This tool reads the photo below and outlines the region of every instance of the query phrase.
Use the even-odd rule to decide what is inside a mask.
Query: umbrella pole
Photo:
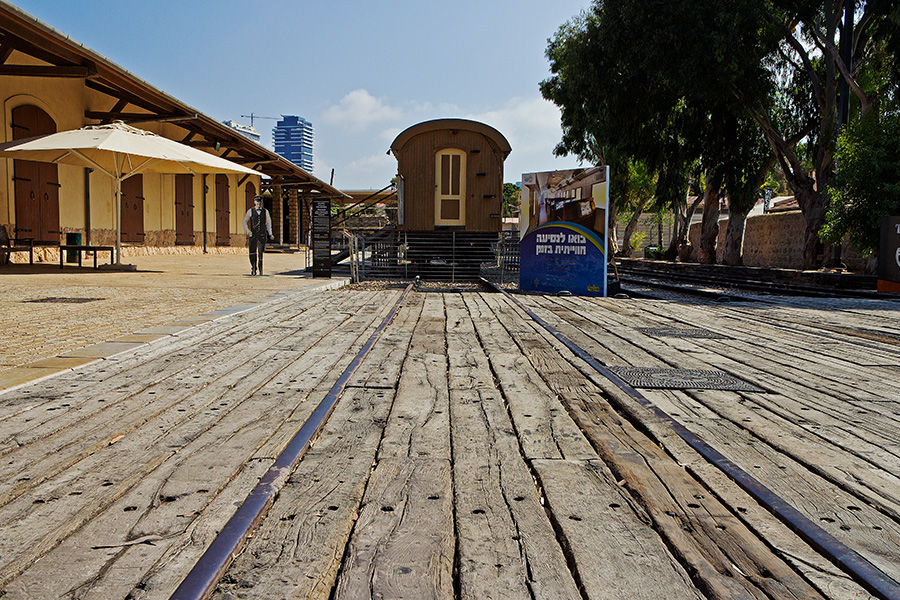
[[[116,176],[116,188],[115,192],[116,200],[115,205],[117,226],[116,227],[116,264],[121,265],[121,179]]]

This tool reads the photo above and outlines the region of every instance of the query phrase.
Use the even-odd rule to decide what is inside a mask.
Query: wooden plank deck
[[[213,598],[549,598],[868,598],[868,593],[674,434],[670,427],[590,368],[504,297],[483,293],[412,293],[354,375],[328,421],[219,585]],[[0,594],[4,598],[166,599],[385,316],[401,292],[346,289],[303,293],[176,333],[148,345],[0,395]],[[685,302],[522,296],[528,306],[605,365],[724,371],[764,390],[641,389],[644,396],[889,576],[900,581],[900,350],[900,306],[891,302],[790,299],[767,303]],[[719,337],[657,335],[637,328],[703,329]]]

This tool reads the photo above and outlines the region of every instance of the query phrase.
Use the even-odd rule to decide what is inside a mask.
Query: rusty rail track
[[[708,461],[728,476],[777,518],[794,531],[812,547],[874,595],[884,600],[900,600],[900,583],[889,577],[869,561],[831,535],[710,445],[678,421],[655,405],[638,391],[545,321],[512,295],[482,277],[482,285],[495,292],[501,293],[593,369],[615,385],[631,398],[654,414]]]
[[[756,294],[755,299],[759,299],[759,295],[770,295],[838,298],[900,299],[900,294],[889,294],[867,287],[871,283],[867,277],[850,275],[846,280],[834,276],[829,280],[826,274],[821,274],[822,281],[802,281],[797,278],[782,277],[778,278],[764,270],[758,272],[754,269],[741,267],[726,267],[719,265],[705,265],[696,268],[692,265],[677,265],[686,267],[669,269],[625,262],[617,266],[623,285],[623,291],[628,292],[627,285],[645,286],[692,295],[711,297],[727,295],[739,296],[741,292]]]
[[[212,594],[216,585],[246,541],[249,535],[263,517],[314,438],[318,435],[335,406],[350,379],[400,309],[403,301],[414,286],[414,282],[408,285],[387,315],[363,346],[310,416],[304,423],[225,526],[171,596],[169,600],[204,600]]]

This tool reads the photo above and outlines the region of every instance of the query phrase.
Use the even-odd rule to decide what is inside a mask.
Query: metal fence
[[[409,279],[416,278],[449,281],[470,281],[486,275],[493,280],[500,278],[510,282],[517,277],[518,265],[518,236],[509,232],[491,233],[456,231],[412,232],[382,231],[365,235],[347,232],[345,236],[349,253],[351,276],[354,281],[369,279]]]

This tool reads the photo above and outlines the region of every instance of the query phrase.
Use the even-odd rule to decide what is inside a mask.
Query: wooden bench
[[[5,254],[5,259],[12,253],[17,252],[29,252],[29,263],[33,264],[33,246],[11,246],[7,247],[3,246],[0,246],[0,254]],[[2,260],[2,264],[6,264],[7,260],[6,260]]]
[[[114,258],[114,252],[115,248],[112,246],[78,245],[59,245],[60,266],[61,270],[64,266],[64,251],[73,251],[77,253],[78,259],[78,266],[82,267],[82,253],[89,252],[93,253],[93,257],[94,269],[98,268],[97,259],[98,252],[103,252],[108,251],[110,254],[110,264],[113,264]]]
[[[33,255],[34,243],[33,238],[13,238],[15,239],[8,240],[9,246],[0,245],[0,254],[2,254],[2,258],[0,258],[0,264],[5,264],[9,262],[10,254],[17,252],[29,252],[29,264],[33,265],[34,261]]]

